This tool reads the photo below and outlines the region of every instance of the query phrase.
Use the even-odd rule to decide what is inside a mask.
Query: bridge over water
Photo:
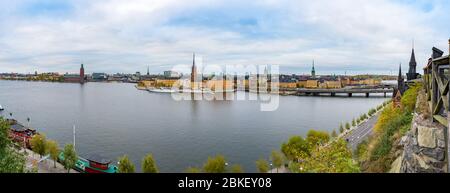
[[[300,88],[296,90],[296,94],[299,95],[311,95],[316,96],[325,94],[328,95],[332,96],[336,96],[336,94],[347,94],[348,97],[352,97],[353,94],[365,94],[366,97],[369,97],[370,94],[379,93],[383,93],[385,98],[387,93],[393,93],[394,91],[394,87],[392,86],[383,86],[381,87],[363,88],[365,87],[350,88],[328,89],[321,89],[323,88],[316,89]]]

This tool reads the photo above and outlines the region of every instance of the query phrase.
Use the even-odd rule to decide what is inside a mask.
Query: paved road
[[[344,137],[344,139],[348,140],[348,144],[351,149],[354,150],[355,150],[360,143],[369,137],[373,130],[373,128],[375,124],[378,119],[379,115],[379,113],[370,118],[365,122],[361,124]]]

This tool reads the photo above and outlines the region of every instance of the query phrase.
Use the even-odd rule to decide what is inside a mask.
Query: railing
[[[447,156],[450,154],[449,149],[450,144],[449,137],[449,122],[450,118],[449,107],[450,102],[449,91],[449,86],[450,74],[449,70],[450,64],[450,54],[443,57],[443,51],[433,47],[432,55],[428,62],[427,66],[424,69],[424,74],[423,78],[426,91],[431,114],[432,114],[433,120],[441,124],[445,127],[446,149],[445,157],[447,164],[447,172],[450,172],[450,160]],[[450,52],[450,38],[449,40],[449,54]]]

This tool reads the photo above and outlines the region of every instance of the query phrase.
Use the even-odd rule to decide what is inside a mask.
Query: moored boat
[[[79,157],[74,167],[74,169],[80,172],[87,173],[117,173],[119,168],[115,165],[111,164],[111,161],[100,156],[96,155],[93,156],[91,156],[86,159],[81,157]],[[62,164],[64,161],[64,154],[65,153],[61,152],[58,157],[58,159]]]
[[[27,127],[24,126],[15,120],[13,119],[7,119],[7,121],[10,125],[9,136],[13,141],[18,143],[21,144],[26,144],[24,145],[28,148],[31,148],[30,140],[34,135],[38,134],[35,129]]]
[[[0,106],[0,111],[3,111],[4,109],[1,104]]]

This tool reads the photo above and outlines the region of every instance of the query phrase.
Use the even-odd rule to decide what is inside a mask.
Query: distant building
[[[314,65],[314,61],[313,59],[311,74],[311,78],[314,79],[316,78],[315,66]]]
[[[306,82],[306,86],[304,87],[309,88],[318,88],[319,84],[318,80],[307,80]]]
[[[109,76],[105,73],[93,73],[92,76],[92,80],[95,81],[107,81],[108,77]]]
[[[83,84],[84,84],[85,79],[85,75],[84,68],[83,64],[81,64],[80,73],[80,83]]]
[[[79,74],[69,74],[67,73],[63,75],[64,82],[77,83],[79,83],[84,84],[85,80],[85,76],[84,65],[82,64],[81,63],[80,72]]]
[[[399,66],[399,72],[397,80],[397,87],[398,88],[394,89],[394,93],[393,97],[396,97],[398,95],[401,97],[405,91],[406,89],[406,87],[403,76],[402,77],[401,67],[401,63]]]
[[[164,71],[164,77],[169,78],[176,78],[180,77],[180,74],[178,72],[172,71]]]

